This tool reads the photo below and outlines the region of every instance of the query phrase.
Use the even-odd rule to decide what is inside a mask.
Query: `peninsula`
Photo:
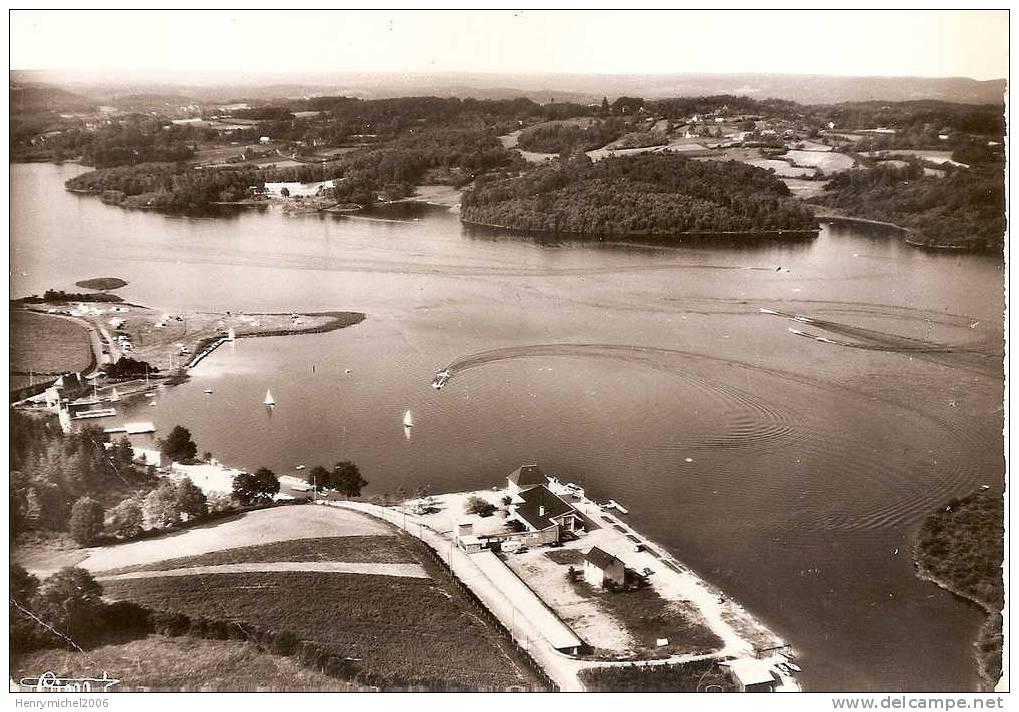
[[[567,160],[517,176],[483,181],[464,193],[461,216],[464,223],[520,230],[589,235],[635,236],[659,238],[688,234],[775,234],[787,232],[812,233],[819,227],[811,211],[791,198],[790,190],[778,179],[765,170],[737,162],[699,162],[677,155],[662,153],[607,158],[596,163],[584,154],[577,154]]]

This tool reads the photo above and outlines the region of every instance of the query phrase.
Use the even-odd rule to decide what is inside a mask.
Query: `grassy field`
[[[330,537],[384,536],[393,534],[394,530],[379,522],[363,515],[330,507],[305,505],[298,508],[280,507],[245,513],[237,516],[151,539],[142,540],[90,550],[90,556],[81,563],[82,567],[95,572],[159,563],[167,559],[196,556],[213,552],[269,544],[294,546],[297,540]]]
[[[225,563],[288,561],[342,561],[364,563],[422,563],[430,579],[396,579],[386,576],[330,573],[278,572],[217,574],[108,581],[102,583],[109,598],[128,600],[156,609],[182,612],[191,616],[238,622],[274,631],[289,630],[299,638],[321,644],[338,655],[357,659],[357,664],[370,675],[398,684],[416,680],[448,682],[471,689],[502,689],[513,686],[537,686],[532,673],[521,664],[502,633],[478,615],[464,595],[434,563],[424,545],[378,521],[354,512],[310,505],[298,508],[277,508],[248,513],[211,526],[198,527],[174,535],[95,550],[82,566],[97,571],[124,570],[153,570]]]
[[[262,651],[253,643],[151,635],[142,639],[104,645],[84,653],[62,650],[42,650],[10,659],[11,678],[36,677],[42,672],[51,671],[58,675],[81,677],[101,676],[103,671],[122,682],[113,691],[130,691],[141,686],[159,690],[188,691],[204,690],[215,691],[345,691],[357,688],[341,681],[302,667],[292,660]]]
[[[331,537],[312,539],[303,539],[243,547],[193,556],[169,559],[149,564],[126,567],[105,573],[114,574],[138,571],[161,571],[199,566],[255,562],[323,562],[330,561],[354,563],[416,563],[419,557],[403,536],[357,536],[353,537]]]
[[[28,385],[28,372],[32,371],[37,377],[41,374],[57,374],[70,371],[85,371],[93,361],[89,335],[86,329],[66,319],[13,308],[9,313],[10,323],[9,369],[12,375],[11,388]],[[15,380],[14,375],[24,376]]]
[[[457,591],[444,582],[443,573],[435,572],[433,579],[400,579],[367,575],[290,573],[207,575],[176,578],[139,579],[109,582],[104,586],[108,596],[137,602],[152,608],[180,611],[190,615],[238,621],[265,628],[290,630],[300,638],[323,644],[335,653],[355,659],[365,671],[397,685],[417,682],[444,681],[478,690],[530,684],[530,676],[505,653],[500,635],[463,606]]]
[[[822,169],[826,174],[851,169],[856,163],[855,159],[845,154],[832,152],[804,151],[798,150],[790,150],[780,158],[790,161],[794,165]]]
[[[580,595],[594,599],[601,610],[621,623],[631,637],[634,656],[642,658],[666,657],[670,655],[711,653],[722,648],[724,642],[701,621],[698,613],[687,605],[664,599],[650,586],[634,590],[620,591],[597,591],[583,580],[573,583]],[[658,647],[657,640],[661,638],[668,639],[670,643]]]

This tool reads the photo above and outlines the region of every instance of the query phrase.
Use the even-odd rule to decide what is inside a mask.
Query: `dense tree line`
[[[199,169],[186,164],[172,163],[148,163],[93,171],[79,175],[65,182],[69,190],[99,194],[105,202],[131,207],[143,207],[171,211],[201,211],[214,203],[240,200],[250,195],[249,187],[261,188],[265,182],[289,181],[312,182],[341,177],[347,170],[342,162],[331,162],[326,164],[263,168],[246,166],[211,169]]]
[[[944,177],[926,176],[919,162],[900,168],[881,166],[865,170],[853,170],[835,175],[826,185],[823,194],[811,200],[815,204],[837,208],[852,216],[894,223],[915,232],[915,241],[932,246],[948,246],[1000,250],[1003,244],[1005,225],[1005,198],[1001,167],[949,170]]]
[[[133,452],[127,440],[117,441],[107,448],[109,437],[98,427],[86,427],[69,434],[64,434],[54,419],[32,417],[16,411],[10,411],[10,481],[9,485],[10,525],[12,537],[29,530],[68,531],[73,507],[82,498],[90,498],[102,504],[115,504],[127,495],[149,490],[154,482],[153,476],[132,464]]]
[[[465,222],[500,226],[513,229],[586,234],[666,236],[690,232],[755,232],[816,229],[816,222],[810,210],[790,198],[788,187],[768,172],[739,162],[697,162],[677,155],[657,154],[609,158],[594,164],[583,154],[514,177],[480,181],[462,197],[462,218]]]
[[[576,150],[588,151],[599,148],[619,138],[625,132],[625,125],[620,118],[611,118],[606,120],[596,121],[587,126],[568,123],[550,123],[540,124],[523,130],[519,135],[518,144],[521,149],[544,153],[569,154]]]
[[[771,116],[781,118],[794,118],[801,113],[801,106],[792,101],[776,99],[759,100],[744,96],[728,95],[710,95],[712,96],[682,97],[656,100],[647,102],[647,108],[650,113],[668,118],[679,119],[688,118],[694,115],[703,115],[721,111],[731,114]]]
[[[366,204],[374,201],[376,196],[399,198],[410,194],[412,185],[421,179],[430,168],[457,169],[460,183],[471,181],[475,173],[512,165],[517,155],[505,149],[492,132],[478,126],[413,129],[378,148],[368,148],[344,154],[327,163],[285,167],[264,167],[244,166],[217,168],[198,168],[182,163],[149,163],[98,170],[76,176],[66,183],[67,189],[99,194],[104,202],[131,207],[143,207],[171,211],[200,211],[217,202],[231,202],[250,197],[252,188],[261,189],[266,182],[311,182],[345,178],[333,196],[340,202]]]
[[[414,184],[420,182],[429,170],[442,169],[445,179],[459,186],[469,182],[479,173],[509,166],[517,159],[517,154],[504,148],[493,133],[478,127],[448,127],[412,131],[379,148],[349,153],[341,159],[345,166],[345,180],[333,190],[333,196],[338,202],[365,205],[374,202],[377,198],[394,199],[411,195]]]
[[[102,292],[68,293],[61,290],[47,289],[42,296],[34,295],[21,298],[17,301],[26,304],[39,304],[44,303],[61,304],[71,302],[88,302],[115,303],[123,301],[120,296]]]

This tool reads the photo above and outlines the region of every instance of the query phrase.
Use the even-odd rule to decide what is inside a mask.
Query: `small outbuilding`
[[[729,667],[732,678],[739,692],[774,692],[778,682],[769,662],[754,658],[740,658],[721,663]]]
[[[623,586],[625,582],[625,566],[621,560],[598,547],[594,547],[585,555],[584,564],[584,578],[590,585],[601,588],[610,583],[617,586]]]

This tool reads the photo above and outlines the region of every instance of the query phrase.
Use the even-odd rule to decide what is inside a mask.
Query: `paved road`
[[[361,502],[321,502],[321,504],[368,513],[393,524],[425,542],[445,560],[459,580],[469,587],[474,593],[511,633],[513,637],[536,661],[563,691],[580,691],[584,689],[577,676],[580,669],[590,665],[560,653],[545,639],[542,633],[500,589],[482,571],[474,562],[471,557],[453,544],[452,540],[444,537],[430,528],[414,515],[397,510]]]

